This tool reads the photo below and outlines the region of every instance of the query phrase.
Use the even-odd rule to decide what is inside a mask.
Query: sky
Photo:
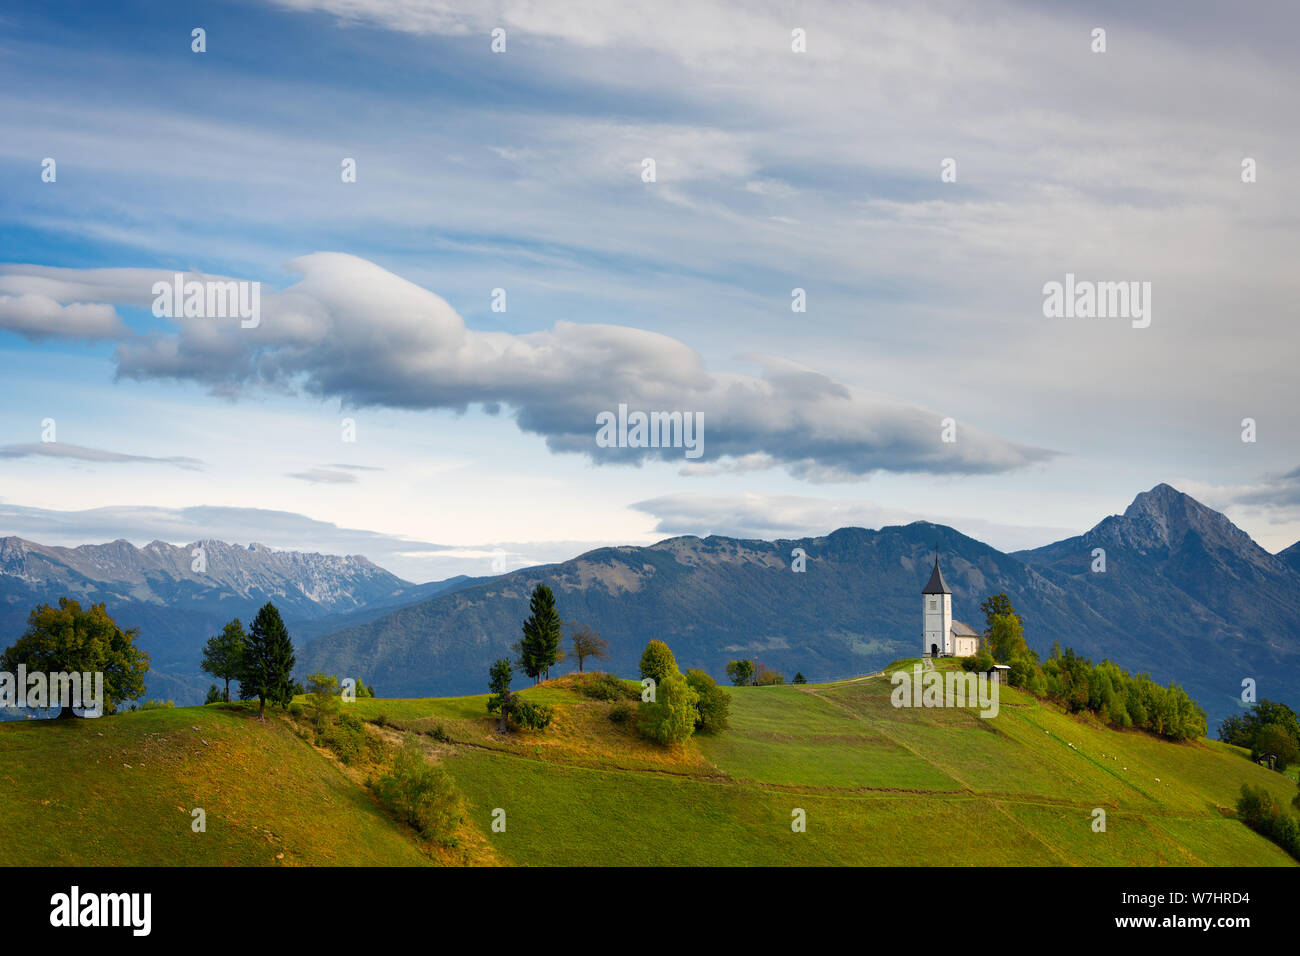
[[[0,14],[0,531],[49,544],[212,539],[365,556],[413,582],[560,560],[604,544],[647,544],[679,533],[791,538],[923,519],[941,522],[1006,551],[1038,546],[1085,530],[1163,481],[1224,512],[1271,552],[1300,540],[1300,433],[1295,372],[1300,139],[1295,124],[1295,4],[947,3],[562,2],[397,0],[51,3]],[[1044,314],[1050,282],[1136,283],[1129,315]],[[642,447],[600,427],[621,408],[702,423],[698,447]],[[176,274],[206,290],[234,281],[258,306],[256,319],[158,305]]]

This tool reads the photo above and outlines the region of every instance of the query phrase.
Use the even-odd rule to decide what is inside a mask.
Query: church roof
[[[951,631],[954,636],[980,636],[971,627],[963,622],[954,619],[951,623]]]
[[[938,559],[936,558],[934,567],[928,582],[923,590],[922,594],[952,594],[944,580],[939,567]]]

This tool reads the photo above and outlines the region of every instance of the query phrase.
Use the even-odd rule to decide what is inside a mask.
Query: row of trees
[[[963,662],[968,670],[988,671],[996,662],[1009,666],[1009,684],[1061,704],[1072,712],[1089,711],[1111,726],[1140,729],[1177,741],[1203,736],[1207,730],[1207,715],[1180,685],[1161,686],[1145,674],[1132,675],[1108,659],[1097,664],[1056,642],[1046,662],[1027,645],[1022,622],[1005,593],[991,596],[980,604],[987,620],[977,656]]]
[[[726,667],[726,674],[734,686],[767,686],[785,684],[786,680],[782,673],[752,659],[730,660]],[[792,682],[799,685],[807,682],[804,676],[798,671]]]

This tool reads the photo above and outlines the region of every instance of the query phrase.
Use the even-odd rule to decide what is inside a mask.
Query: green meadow
[[[986,720],[974,709],[893,707],[886,677],[833,684],[732,688],[731,726],[719,736],[697,736],[684,747],[665,751],[608,718],[612,705],[579,696],[568,677],[525,691],[525,697],[554,706],[555,720],[544,733],[498,734],[481,697],[406,700],[364,699],[348,706],[391,746],[412,738],[456,780],[467,810],[453,850],[431,846],[385,815],[366,786],[367,769],[344,766],[278,712],[263,723],[240,705],[145,711],[97,721],[0,723],[0,864],[351,865],[489,864],[494,865],[1168,865],[1189,866],[1295,865],[1291,857],[1235,820],[1232,808],[1243,782],[1266,786],[1286,805],[1296,792],[1295,779],[1257,767],[1238,749],[1207,740],[1175,744],[1137,733],[1110,730],[1003,687],[998,715]],[[205,808],[207,832],[191,831],[191,810]],[[1105,833],[1092,829],[1096,810],[1105,811]],[[491,827],[504,812],[504,832]]]

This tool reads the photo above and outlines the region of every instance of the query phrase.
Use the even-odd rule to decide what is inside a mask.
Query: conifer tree
[[[267,700],[286,708],[292,700],[294,688],[292,675],[295,659],[292,642],[280,614],[273,604],[268,602],[258,613],[250,629],[245,645],[240,676],[241,694],[245,699],[257,698],[259,702],[259,717],[263,717]]]

